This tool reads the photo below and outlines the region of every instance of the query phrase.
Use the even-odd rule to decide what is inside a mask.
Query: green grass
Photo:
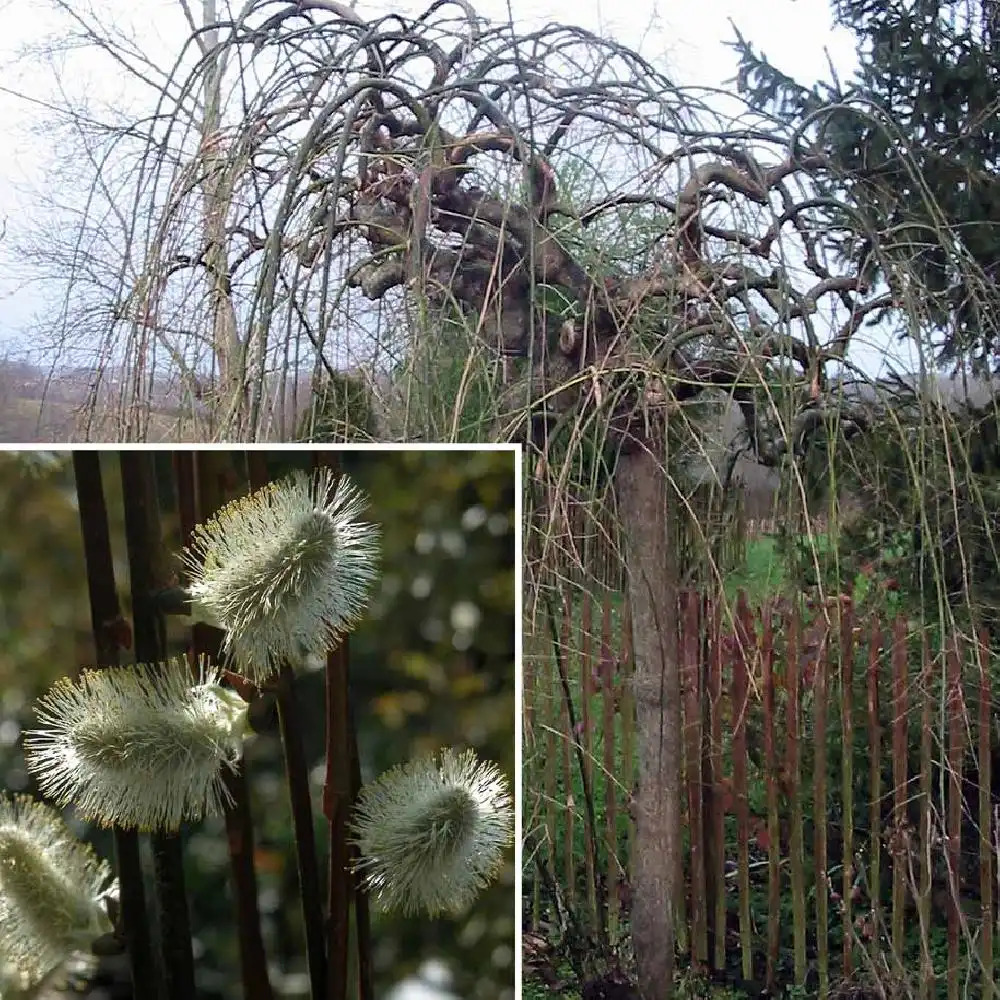
[[[752,605],[782,590],[786,582],[784,560],[777,547],[776,539],[769,537],[763,537],[747,543],[745,564],[737,570],[726,575],[724,583],[724,591],[728,600],[735,601],[738,591],[745,590]]]
[[[566,747],[563,693],[552,663],[550,637],[545,633],[526,642],[526,653],[547,662],[547,682],[538,682],[535,691],[535,727],[532,750],[525,762],[530,788],[543,789],[546,769],[554,766],[556,800],[563,805],[556,813],[560,832],[554,845],[556,875],[562,877],[565,871],[565,845],[562,836],[568,790],[574,804],[573,857],[582,859],[585,855],[584,790],[576,753],[571,753],[570,786],[567,791],[564,761]],[[620,713],[616,715],[612,739],[613,761],[611,773],[604,769],[605,732],[603,722],[605,695],[595,691],[589,699],[590,733],[590,763],[600,870],[607,870],[605,793],[609,783],[614,785],[619,806],[616,815],[616,854],[626,856],[630,822],[624,802],[635,781],[635,759],[626,760],[623,748],[623,722]],[[570,649],[564,651],[567,676],[573,696],[577,723],[581,723],[583,715],[582,601],[576,599],[571,612]],[[597,669],[601,649],[602,601],[595,597],[591,613],[591,657],[587,669]],[[610,646],[617,655],[623,648],[623,597],[615,593],[612,597]],[[583,904],[589,887],[582,881],[574,886],[578,904]],[[543,821],[546,808],[542,807],[527,820]],[[555,761],[548,756],[550,751],[555,754]]]
[[[787,570],[786,560],[779,548],[778,539],[769,535],[747,542],[744,564],[725,575],[724,592],[728,600],[734,601],[740,589],[745,590],[751,607],[773,596],[788,593],[795,583]],[[833,543],[827,534],[819,534],[814,537],[815,550],[822,566],[826,555],[831,551]]]
[[[557,996],[564,1000],[580,1000],[580,992],[570,989],[555,994],[543,983],[529,976],[524,981],[522,985],[522,1000],[549,1000],[552,996]]]

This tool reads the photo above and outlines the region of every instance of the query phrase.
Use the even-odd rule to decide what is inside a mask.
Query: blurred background
[[[382,529],[382,575],[366,618],[350,636],[351,694],[365,782],[393,765],[448,746],[467,747],[500,766],[513,787],[515,684],[515,454],[509,451],[341,452],[340,466],[371,498],[366,517]],[[95,660],[70,452],[0,452],[0,523],[6,528],[0,547],[0,778],[6,791],[35,793],[19,748],[23,732],[33,726],[32,703],[57,677],[75,674]],[[514,995],[514,869],[511,855],[496,883],[461,917],[434,919],[372,915],[377,996],[389,1000],[511,1000]],[[308,996],[303,933],[281,748],[277,733],[256,736],[247,746],[246,764],[256,836],[256,862],[265,942],[276,996],[294,998]],[[231,1000],[240,996],[227,849],[222,818],[213,818],[184,830],[186,873],[194,936],[199,997]],[[311,773],[321,870],[325,870],[326,831],[321,812],[323,673],[300,674],[299,701]],[[118,452],[106,452],[101,458],[120,598],[127,609],[129,591]],[[175,553],[180,544],[171,452],[155,455],[165,544]],[[268,452],[268,472],[274,478],[310,465],[310,452]],[[69,810],[67,820],[106,858],[112,857],[110,834],[80,822]],[[170,653],[183,652],[191,633],[170,622]]]

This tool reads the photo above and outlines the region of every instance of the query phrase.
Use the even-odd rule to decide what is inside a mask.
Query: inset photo
[[[376,448],[0,451],[0,516],[7,529],[0,557],[0,996],[261,1000],[514,1000],[517,901],[514,822],[520,458],[518,448]]]

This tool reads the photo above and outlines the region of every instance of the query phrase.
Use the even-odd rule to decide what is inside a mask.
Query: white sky
[[[802,84],[828,76],[825,48],[842,79],[850,76],[856,62],[852,34],[832,27],[828,0],[695,0],[681,5],[642,0],[509,0],[472,0],[478,12],[493,20],[506,20],[511,12],[518,24],[527,27],[554,21],[576,24],[633,47],[682,85],[719,87],[735,73],[736,57],[722,42],[734,38],[728,19],[777,66]],[[38,109],[0,88],[0,134],[5,135],[4,156],[0,158],[0,215],[13,228],[32,211],[30,188],[43,183],[54,152],[44,137],[30,133]],[[58,32],[65,18],[45,10],[42,3],[26,5],[0,2],[4,31],[0,37],[0,87],[39,96],[51,94],[51,72],[39,62],[11,64],[18,50]],[[92,0],[79,4],[74,0],[74,9],[108,11],[127,37],[134,30],[158,65],[168,66],[187,33],[177,0]],[[11,343],[11,336],[40,305],[36,294],[0,285],[0,352]],[[76,54],[71,79],[74,91],[93,93],[113,103],[128,100],[119,75],[105,73]],[[375,16],[393,11],[412,15],[426,9],[426,0],[404,0],[391,6],[358,0],[358,13]],[[887,350],[884,337],[881,344],[855,345],[851,358],[873,373],[879,368]],[[190,3],[197,17],[201,0]]]

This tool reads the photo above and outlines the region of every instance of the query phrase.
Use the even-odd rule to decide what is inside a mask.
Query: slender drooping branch
[[[578,733],[577,723],[565,653],[560,642],[556,623],[560,618],[551,594],[545,593],[546,613],[553,653],[561,688],[563,703],[567,713],[568,733]],[[597,822],[593,790],[585,757],[585,753],[581,740],[573,740],[573,748],[576,758],[583,791],[584,805],[587,817],[586,831],[590,842],[589,848],[595,858],[599,856],[597,834]],[[599,940],[602,945],[607,945],[607,928],[602,920],[597,927]],[[601,899],[600,886],[594,885],[596,899]]]
[[[609,390],[617,374],[649,361],[648,335],[671,339],[697,331],[685,349],[657,355],[654,376],[671,382],[695,359],[720,382],[736,345],[763,371],[769,364],[761,346],[770,334],[788,334],[807,350],[810,370],[844,353],[860,317],[875,307],[859,263],[836,249],[853,242],[879,247],[863,215],[826,192],[831,162],[801,131],[734,126],[716,117],[640,56],[618,43],[564,25],[523,33],[512,25],[488,25],[466,4],[435,4],[419,18],[392,16],[367,21],[330,0],[272,10],[250,5],[235,31],[217,34],[213,54],[170,89],[209,94],[213,120],[218,119],[218,66],[268,62],[267,82],[225,134],[217,133],[178,168],[171,190],[170,217],[157,229],[148,259],[148,314],[180,282],[205,283],[206,254],[177,254],[182,231],[210,229],[209,245],[226,248],[226,259],[210,266],[206,306],[217,317],[220,297],[235,306],[239,288],[252,286],[230,342],[244,344],[253,428],[220,414],[219,431],[260,435],[283,418],[267,399],[267,358],[307,357],[316,371],[330,368],[329,340],[359,296],[392,302],[400,290],[465,315],[486,348],[528,359],[529,377],[551,389],[586,372]],[[541,288],[558,289],[580,331],[557,346],[539,300]],[[837,306],[839,333],[823,342],[813,320],[825,300]],[[761,429],[747,428],[768,463],[784,452]],[[615,432],[628,436],[635,393],[621,402]],[[578,389],[548,402],[569,411]],[[584,178],[567,185],[566,174],[584,164]],[[605,177],[587,163],[609,163]],[[206,227],[206,190],[214,210]],[[755,421],[778,423],[753,408]],[[287,308],[287,323],[273,314]]]

